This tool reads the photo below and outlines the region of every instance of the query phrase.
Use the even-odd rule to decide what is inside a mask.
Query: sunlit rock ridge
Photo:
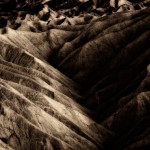
[[[105,1],[99,0],[64,0],[60,1],[46,0],[2,0],[0,3],[0,150],[150,150],[150,43],[150,0],[109,0]]]

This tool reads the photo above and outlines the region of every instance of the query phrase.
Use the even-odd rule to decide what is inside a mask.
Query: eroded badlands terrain
[[[0,3],[0,150],[149,150],[150,146],[150,43],[150,0],[129,0],[109,0],[105,1],[97,0],[65,0],[61,1],[43,0],[2,0]]]

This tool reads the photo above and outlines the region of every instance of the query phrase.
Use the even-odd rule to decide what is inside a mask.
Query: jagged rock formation
[[[150,8],[144,8],[149,6],[149,1],[128,1],[124,0],[118,1],[88,1],[64,1],[57,1],[57,8],[53,1],[26,1],[9,0],[0,2],[0,11],[2,17],[0,19],[0,116],[0,149],[13,150],[39,149],[44,150],[64,150],[72,149],[77,150],[99,150],[103,149],[116,150],[145,150],[150,148],[150,93],[150,48],[149,44],[150,38]],[[129,12],[122,8],[132,8]],[[8,12],[8,5],[12,5]],[[142,10],[133,10],[137,8],[140,9],[142,6]],[[110,16],[106,14],[114,12]],[[81,8],[85,8],[81,13]],[[11,18],[14,14],[14,19]]]

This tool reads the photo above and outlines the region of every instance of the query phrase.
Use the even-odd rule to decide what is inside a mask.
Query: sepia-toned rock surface
[[[67,0],[59,1],[41,0],[37,1],[31,0],[2,0],[0,3],[0,103],[0,150],[56,150],[138,150],[149,150],[150,146],[150,47],[149,43],[150,39],[150,15],[149,0],[129,0],[110,0],[106,1],[96,0]]]

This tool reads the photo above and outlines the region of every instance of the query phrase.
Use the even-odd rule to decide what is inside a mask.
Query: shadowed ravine
[[[0,150],[149,150],[150,146],[150,42],[150,4],[149,0],[142,1],[122,0],[121,1],[109,0],[105,2],[98,0],[77,0],[56,2],[48,0],[31,1],[3,0],[0,3],[0,103]]]

